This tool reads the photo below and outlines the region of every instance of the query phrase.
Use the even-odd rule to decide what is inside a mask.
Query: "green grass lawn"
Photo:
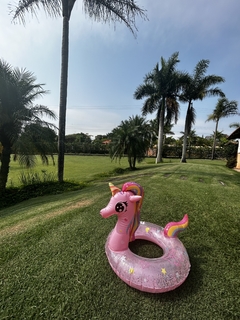
[[[110,156],[79,156],[65,155],[65,161],[64,176],[67,180],[80,182],[89,180],[94,179],[94,176],[101,174],[103,175],[114,169],[119,168],[125,168],[128,166],[127,159],[123,158],[120,163],[115,161],[111,161]],[[54,166],[50,159],[48,166],[42,164],[40,158],[37,158],[37,166],[30,169],[25,168],[20,166],[18,162],[11,161],[10,165],[10,169],[7,187],[13,186],[15,187],[20,185],[20,181],[19,179],[22,173],[26,175],[28,174],[37,173],[41,176],[44,174],[52,176],[57,180],[57,157],[55,157],[55,164]],[[147,164],[146,161],[139,166],[141,167]],[[154,162],[151,158],[149,161]]]
[[[154,159],[148,159],[135,171],[112,177],[104,177],[104,173],[113,170],[114,166],[126,168],[127,164],[111,163],[107,157],[76,157],[67,158],[65,176],[69,180],[82,181],[91,180],[98,176],[92,184],[81,190],[31,199],[0,211],[0,271],[1,277],[0,298],[0,319],[119,319],[185,319],[210,319],[223,320],[240,319],[239,245],[240,173],[226,168],[224,162],[192,160],[183,165],[177,160],[169,160],[154,166]],[[109,266],[104,250],[104,246],[108,234],[115,225],[116,217],[105,219],[101,218],[99,211],[106,206],[110,198],[109,181],[120,187],[125,181],[135,181],[145,188],[145,197],[142,209],[141,220],[147,221],[163,226],[170,221],[179,221],[186,212],[189,216],[189,227],[179,237],[187,249],[191,263],[191,270],[188,278],[178,289],[167,293],[157,294],[144,293],[131,288],[119,279]],[[139,241],[135,246],[140,255],[152,257],[161,254],[156,246]],[[10,176],[15,171],[11,166]]]

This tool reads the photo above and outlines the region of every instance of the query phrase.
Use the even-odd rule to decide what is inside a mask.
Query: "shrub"
[[[236,167],[237,163],[236,157],[232,157],[228,159],[227,160],[226,166],[229,168],[233,168]]]
[[[232,168],[236,167],[237,161],[237,151],[238,145],[234,143],[228,143],[224,148],[224,154],[227,161],[226,165],[228,168]]]
[[[38,184],[44,182],[52,182],[57,180],[56,175],[57,174],[51,173],[47,173],[46,170],[42,170],[42,175],[37,172],[27,172],[29,173],[22,172],[19,177],[20,183],[24,186],[35,184]]]

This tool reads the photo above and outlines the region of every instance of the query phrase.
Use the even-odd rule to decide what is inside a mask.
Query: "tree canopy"
[[[109,135],[111,139],[110,148],[110,156],[112,160],[117,159],[121,160],[121,158],[127,155],[128,159],[129,166],[132,170],[136,168],[136,161],[141,162],[145,158],[146,154],[151,142],[151,133],[149,125],[145,119],[145,118],[138,116],[129,117],[129,120],[122,121],[120,125],[112,131]]]
[[[46,155],[50,153],[50,143],[55,141],[49,138],[53,136],[53,131],[50,129],[55,127],[46,121],[41,119],[42,116],[47,116],[55,120],[55,114],[45,106],[41,105],[34,105],[34,101],[48,92],[43,89],[43,84],[37,84],[35,76],[30,72],[24,69],[14,68],[3,60],[0,60],[0,141],[2,148],[0,160],[0,191],[4,191],[6,186],[9,170],[9,166],[11,153],[21,155],[20,160],[29,165],[34,163],[34,153],[38,152],[46,163],[47,161]],[[44,138],[44,137],[47,137],[47,143]]]
[[[156,162],[162,162],[163,143],[164,129],[164,124],[166,117],[171,121],[174,117],[177,122],[179,111],[179,105],[177,101],[178,93],[184,80],[185,74],[180,72],[175,69],[179,61],[178,56],[178,52],[175,52],[167,61],[161,56],[161,68],[158,63],[157,63],[154,69],[144,77],[144,81],[143,84],[139,85],[135,91],[134,94],[135,99],[139,100],[145,98],[142,109],[142,113],[144,116],[148,114],[157,111],[159,121],[158,138],[158,152]]]
[[[209,60],[205,60],[203,59],[198,62],[194,69],[193,74],[187,74],[185,78],[185,83],[183,87],[183,90],[180,96],[180,101],[188,103],[188,106],[185,119],[184,136],[181,162],[186,162],[187,138],[191,130],[192,126],[195,122],[196,116],[196,110],[194,109],[193,102],[197,100],[202,100],[206,97],[211,96],[219,96],[224,97],[224,94],[220,88],[214,86],[217,84],[224,82],[224,78],[220,76],[214,75],[206,75],[207,70],[210,62]]]
[[[219,120],[222,118],[223,118],[238,114],[238,105],[237,101],[234,100],[230,101],[225,97],[219,99],[212,113],[212,114],[209,115],[206,121],[213,121],[216,123],[215,127],[213,144],[212,151],[212,160],[214,159],[215,155],[215,150],[217,133]]]

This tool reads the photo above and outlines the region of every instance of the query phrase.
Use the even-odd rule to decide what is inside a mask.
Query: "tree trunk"
[[[181,160],[180,162],[184,163],[188,162],[186,160],[187,144],[187,139],[189,132],[189,115],[191,104],[192,103],[189,103],[186,115],[185,123],[184,134],[183,142],[182,155]]]
[[[66,7],[66,1],[62,1],[65,2],[65,10],[63,7],[63,26],[62,41],[61,72],[60,95],[59,118],[59,124],[58,147],[58,181],[63,183],[64,167],[65,140],[66,117],[67,97],[68,70],[68,65],[69,43],[69,16],[68,11]]]
[[[133,168],[135,171],[136,167],[136,157],[134,155],[133,160]]]
[[[0,169],[0,193],[2,193],[5,191],[8,178],[9,170],[10,159],[11,153],[11,147],[9,146],[4,145],[2,151],[0,161],[1,164]]]
[[[212,152],[211,160],[214,160],[215,156],[215,152],[216,142],[216,138],[218,126],[218,121],[216,121],[216,123],[214,135],[213,141]]]
[[[132,161],[131,156],[128,156],[128,160],[129,166],[131,170],[133,169],[132,166]]]
[[[163,135],[164,125],[165,107],[165,98],[163,98],[159,117],[159,124],[158,141],[158,148],[156,160],[156,163],[158,163],[162,162],[163,144]]]

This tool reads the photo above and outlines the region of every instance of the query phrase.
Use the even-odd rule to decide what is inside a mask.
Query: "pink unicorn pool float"
[[[152,223],[140,221],[140,212],[144,195],[144,190],[140,185],[134,182],[128,182],[123,185],[121,190],[110,183],[109,185],[112,193],[110,201],[106,207],[100,211],[101,217],[107,218],[115,214],[119,217],[114,229],[110,233],[106,241],[105,250],[110,265],[115,273],[126,283],[130,286],[136,289],[147,292],[156,293],[166,292],[174,289],[181,285],[186,279],[190,270],[190,264],[187,252],[183,244],[177,237],[178,233],[184,230],[188,225],[188,217],[186,214],[180,222],[170,222],[163,228]],[[143,239],[154,243],[163,249],[163,255],[158,258],[152,258],[141,257],[133,253],[129,248],[129,242],[133,241],[136,239]]]

